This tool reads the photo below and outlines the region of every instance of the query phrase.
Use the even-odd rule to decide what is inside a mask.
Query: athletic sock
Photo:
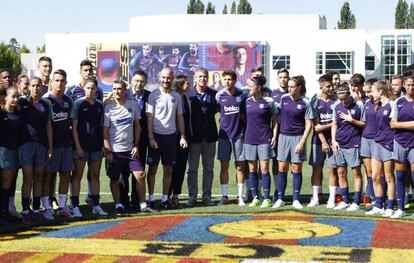
[[[257,173],[253,172],[249,172],[250,190],[251,188],[252,195],[253,197],[257,197],[258,193],[258,182]]]
[[[140,202],[140,208],[143,209],[147,207],[147,203],[145,202]]]
[[[279,199],[283,200],[285,196],[285,193],[287,185],[287,172],[279,172],[278,175],[277,181],[278,185],[277,190],[278,188],[278,199]]]
[[[9,189],[7,188],[0,188],[0,211],[5,213],[5,215],[8,211],[9,205]]]
[[[316,201],[317,199],[318,201],[319,190],[319,186],[314,185],[312,186],[313,192],[312,199]]]
[[[404,187],[405,189],[404,183],[405,171],[396,171],[396,195],[397,199],[398,209],[403,210],[404,210],[404,200],[405,194]]]
[[[343,202],[347,204],[349,204],[349,191],[348,187],[344,188],[339,188],[340,190],[340,194],[341,194],[343,198]]]
[[[40,209],[40,197],[38,196],[34,196],[33,199],[33,210],[35,211]]]
[[[66,201],[67,195],[65,194],[59,194],[59,208],[63,208],[66,207]]]
[[[72,203],[72,207],[78,207],[79,205],[79,196],[72,196],[71,199]],[[60,199],[59,202],[60,204]]]
[[[387,202],[387,209],[393,209],[394,204],[394,200],[392,199],[393,200],[388,199]]]
[[[246,185],[246,190],[249,191],[251,190],[250,184],[250,180],[249,179],[245,179],[244,181],[245,187]]]
[[[243,193],[243,183],[238,183],[237,186],[237,195],[240,199],[242,197]]]
[[[268,173],[264,174],[262,174],[262,179],[264,195],[264,199],[270,199],[270,193],[271,181],[270,174]]]
[[[164,193],[161,198],[161,202],[166,202],[168,199],[168,195],[164,195]]]
[[[100,195],[92,195],[93,205],[94,206],[98,206],[100,203]]]
[[[149,196],[149,200],[150,202],[154,202],[155,200],[155,195],[154,194],[150,194]]]
[[[46,197],[41,197],[41,200],[43,208],[46,210],[51,208],[50,203],[50,201],[49,196],[44,196]]]
[[[224,197],[228,197],[228,184],[221,184],[222,196]]]
[[[262,176],[259,177],[258,175],[258,185],[257,190],[258,196],[261,196],[261,191],[263,186],[262,177]]]
[[[302,184],[302,172],[298,172],[296,173],[292,173],[293,175],[293,185],[292,183],[293,189],[293,201],[301,199],[300,198],[300,192]]]
[[[360,205],[361,197],[361,192],[355,192],[354,195],[353,203],[356,203],[354,204]]]
[[[22,210],[24,211],[28,211],[30,208],[30,197],[23,197],[22,200]]]
[[[381,196],[376,196],[375,198],[376,202],[375,200],[375,205],[377,208],[382,209],[383,207],[383,197]]]
[[[335,202],[335,198],[336,192],[337,187],[335,186],[329,186],[329,198],[328,200]]]
[[[373,182],[372,177],[367,177],[367,183],[366,188],[365,195],[370,197],[372,201],[374,201],[373,199],[375,198],[374,195]]]

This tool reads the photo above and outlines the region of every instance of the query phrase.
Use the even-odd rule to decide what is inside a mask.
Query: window
[[[275,70],[282,69],[280,68],[285,68],[289,70],[290,68],[290,55],[279,55],[277,56],[273,56],[272,63],[274,71]]]
[[[411,58],[412,40],[410,35],[397,35],[399,36],[391,35],[382,36],[381,47],[381,77],[390,80],[393,74],[402,74],[405,69],[407,65],[411,64]]]
[[[341,74],[353,74],[353,52],[316,52],[316,74],[322,74],[328,71],[335,71]]]
[[[367,70],[371,71],[375,70],[375,56],[365,56],[365,70]]]

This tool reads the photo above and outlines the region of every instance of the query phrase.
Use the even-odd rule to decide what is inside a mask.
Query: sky
[[[28,1],[10,1],[1,1],[1,20],[0,41],[7,42],[14,36],[20,44],[24,44],[34,51],[36,47],[44,44],[46,33],[61,33],[65,32],[74,33],[101,32],[129,32],[129,18],[137,16],[157,15],[164,14],[185,14],[189,0],[120,0],[116,1],[104,0],[68,0],[54,1],[50,0]],[[340,9],[345,1],[341,0],[250,0],[254,14],[276,15],[281,14],[314,14],[325,15],[327,19],[327,25],[329,29],[335,28],[340,15]],[[364,29],[394,29],[394,14],[398,0],[350,0],[350,7],[357,20],[357,28]],[[232,0],[219,1],[214,0],[210,1],[216,6],[216,13],[221,13],[225,4],[230,8]],[[410,5],[414,0],[406,0]],[[207,5],[208,0],[201,0]]]

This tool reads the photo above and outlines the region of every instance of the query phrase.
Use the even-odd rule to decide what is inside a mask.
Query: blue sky
[[[163,14],[185,14],[188,0],[122,0],[118,1],[100,0],[68,0],[54,1],[50,0],[28,1],[13,1],[2,1],[1,7],[2,11],[1,17],[2,25],[0,32],[0,41],[8,42],[10,38],[15,37],[20,43],[24,43],[32,50],[44,43],[44,37],[46,33],[54,33],[69,32],[73,33],[96,32],[129,32],[129,18],[136,16]],[[339,18],[340,9],[344,2],[343,0],[249,0],[253,8],[253,13],[270,14],[318,14],[327,16],[328,28],[334,28]],[[394,29],[394,13],[398,0],[349,0],[351,8],[357,19],[357,28],[372,29]],[[210,1],[216,6],[216,12],[220,14],[225,3],[230,8],[232,0],[220,1],[214,0]],[[413,0],[406,1],[410,4]],[[207,4],[207,0],[202,1]]]

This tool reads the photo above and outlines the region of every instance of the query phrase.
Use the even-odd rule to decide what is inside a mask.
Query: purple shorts
[[[154,138],[158,145],[158,149],[153,149],[149,146],[148,156],[147,163],[150,165],[158,165],[161,157],[162,165],[174,165],[176,161],[177,134],[163,135],[154,133]]]
[[[144,171],[144,168],[142,163],[139,158],[135,159],[131,157],[131,153],[132,152],[129,151],[125,152],[112,152],[114,160],[112,164],[107,164],[107,174],[110,178],[114,180],[118,180],[120,175],[123,174],[129,174],[130,172],[139,171]]]

